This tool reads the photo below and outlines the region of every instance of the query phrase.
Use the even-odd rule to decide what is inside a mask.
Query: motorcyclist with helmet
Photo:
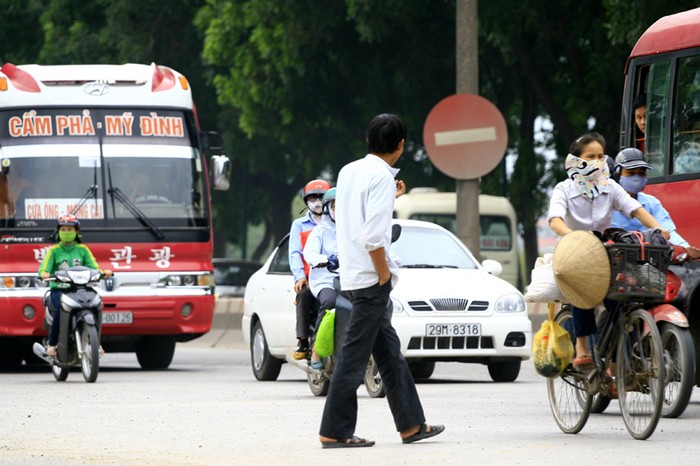
[[[303,250],[303,257],[310,267],[308,280],[310,290],[319,303],[319,310],[314,329],[318,329],[325,312],[336,307],[336,299],[338,294],[333,285],[334,280],[338,275],[338,250],[336,237],[335,216],[335,206],[336,188],[331,188],[323,195],[322,204],[323,215],[322,222],[315,227],[309,235]],[[319,370],[325,366],[313,348],[310,363],[313,368]]]
[[[59,241],[48,249],[39,269],[39,275],[41,279],[48,279],[58,270],[63,270],[76,266],[84,266],[99,270],[107,277],[112,276],[112,270],[101,270],[89,248],[81,242],[80,233],[80,223],[77,216],[68,214],[59,218],[57,224],[57,234]],[[48,357],[56,357],[57,353],[56,346],[58,341],[60,325],[60,319],[61,297],[65,288],[70,285],[53,280],[50,284],[50,295],[49,304],[53,314],[53,320],[49,334],[46,352]],[[100,346],[100,356],[104,352]]]
[[[302,196],[305,205],[308,212],[303,216],[294,220],[291,227],[289,241],[289,262],[291,271],[294,277],[294,290],[296,294],[296,335],[298,339],[298,348],[294,354],[294,359],[301,360],[307,357],[309,350],[309,328],[315,300],[308,283],[309,267],[303,259],[303,250],[306,240],[314,227],[322,221],[322,196],[332,187],[326,180],[317,179],[309,182],[305,185]]]

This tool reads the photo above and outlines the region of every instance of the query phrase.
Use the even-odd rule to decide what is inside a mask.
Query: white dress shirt
[[[618,211],[630,218],[633,212],[642,207],[640,203],[629,195],[622,187],[613,180],[609,179],[609,192],[600,194],[592,200],[587,199],[579,192],[571,178],[558,183],[555,187],[550,200],[547,218],[548,222],[553,218],[558,217],[562,219],[571,230],[583,230],[603,232],[611,226],[613,212]]]
[[[398,280],[398,266],[390,254],[392,217],[396,190],[395,177],[398,172],[378,156],[368,154],[363,158],[350,163],[342,168],[338,177],[336,199],[336,222],[340,278],[342,290],[356,290],[371,287],[379,282],[379,276],[371,260],[369,252],[383,247],[392,277],[392,287]]]

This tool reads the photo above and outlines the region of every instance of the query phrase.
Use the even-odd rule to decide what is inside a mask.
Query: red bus
[[[622,111],[620,148],[634,147],[643,141],[643,148],[647,158],[653,169],[648,171],[649,185],[644,191],[659,198],[671,215],[679,232],[691,245],[700,246],[700,216],[698,212],[700,205],[700,8],[660,18],[641,36],[633,49],[626,65],[625,82]],[[646,95],[646,127],[643,135],[636,126],[633,107],[635,99],[641,95]]]
[[[72,212],[80,219],[83,238],[102,267],[114,270],[114,277],[101,284],[104,305],[102,340],[106,352],[135,352],[142,368],[163,369],[171,364],[176,342],[197,338],[210,330],[214,311],[213,245],[210,189],[228,189],[228,159],[222,155],[212,156],[208,164],[204,156],[206,134],[200,132],[189,83],[183,75],[167,67],[154,64],[38,66],[5,64],[0,69],[0,367],[15,367],[24,360],[31,363],[31,345],[47,334],[43,326],[45,285],[37,278],[38,267],[54,237],[58,217]]]
[[[620,147],[638,147],[643,150],[653,169],[648,171],[649,184],[644,191],[659,198],[675,222],[678,233],[694,246],[700,246],[700,8],[660,18],[642,35],[634,47],[626,65],[622,111]],[[693,261],[677,271],[689,291],[681,306],[688,317],[697,353],[700,346],[700,319],[695,316],[700,307],[700,261]],[[635,99],[646,101],[645,132],[641,133],[635,123],[634,113]],[[700,386],[700,357],[696,356],[696,385]]]

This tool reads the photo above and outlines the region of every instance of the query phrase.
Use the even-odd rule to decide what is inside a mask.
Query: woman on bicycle
[[[565,161],[567,179],[557,184],[550,199],[547,218],[551,229],[561,237],[576,230],[584,230],[602,233],[611,226],[613,212],[617,210],[629,218],[633,217],[639,220],[645,227],[662,229],[657,221],[615,181],[609,178],[610,173],[605,158],[605,140],[602,135],[593,132],[582,135],[572,143]],[[593,309],[581,309],[571,305],[576,342],[576,356],[573,362],[575,368],[584,370],[591,367],[593,363],[586,337],[597,332]],[[664,237],[668,239],[669,231],[662,230]]]

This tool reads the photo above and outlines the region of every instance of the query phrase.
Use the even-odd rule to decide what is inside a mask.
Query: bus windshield
[[[97,130],[108,112],[91,110],[91,115],[94,134],[75,136],[56,135],[57,127],[44,126],[43,133],[52,132],[49,136],[33,136],[38,132],[35,122],[33,130],[14,128],[18,133],[29,132],[30,136],[18,137],[9,131],[0,133],[0,158],[3,162],[0,177],[0,227],[30,227],[42,225],[47,220],[54,222],[59,216],[72,213],[82,220],[90,220],[94,226],[109,220],[132,219],[139,214],[159,224],[195,224],[208,216],[200,150],[191,142],[186,130],[185,117],[182,112],[167,112],[168,118],[176,118],[180,122],[169,130],[177,137],[163,136],[167,129],[163,129],[158,137],[135,137],[132,130],[129,137],[111,136]],[[52,123],[68,111],[41,111]],[[3,115],[2,121],[12,121],[12,115]],[[141,124],[140,129],[142,133],[147,129]],[[2,112],[18,115],[22,112]],[[108,113],[125,113],[121,110]]]

